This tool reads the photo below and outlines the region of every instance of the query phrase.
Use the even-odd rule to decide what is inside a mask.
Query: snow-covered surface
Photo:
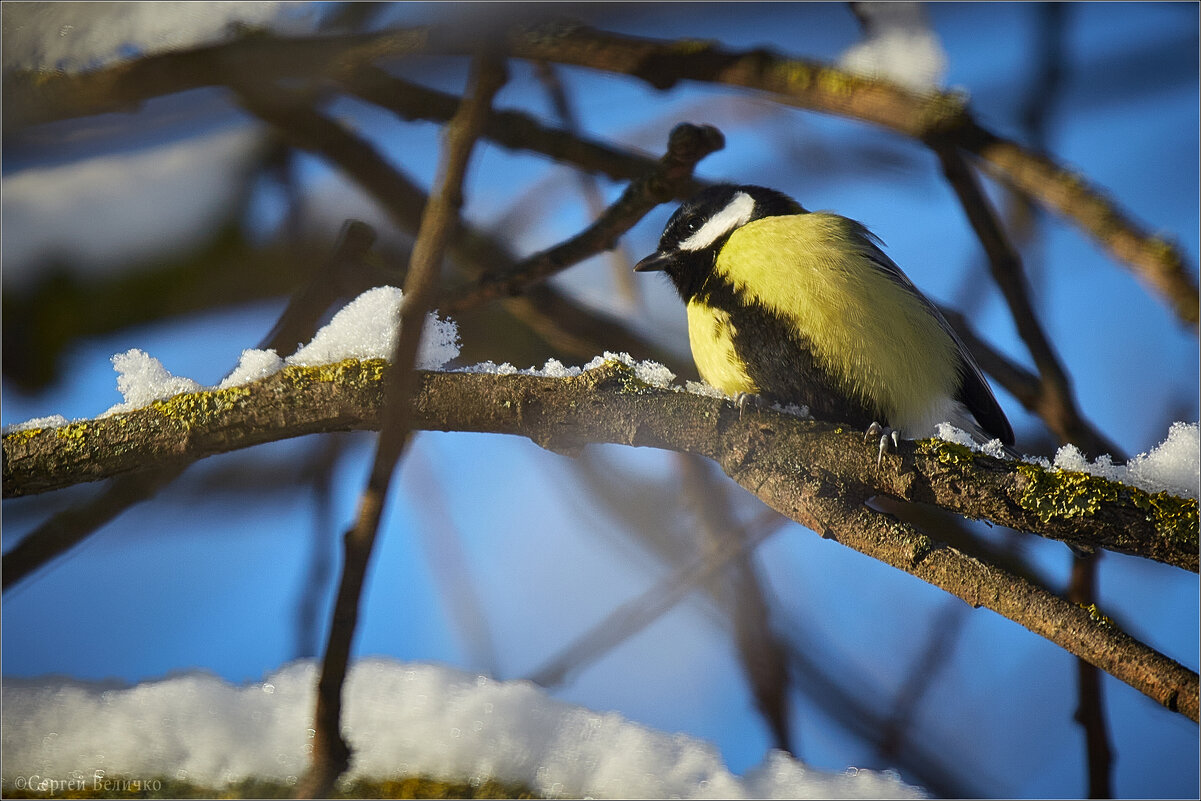
[[[743,777],[729,773],[713,744],[685,735],[660,732],[626,720],[619,714],[597,712],[556,700],[531,682],[503,682],[440,666],[368,658],[351,666],[344,697],[344,734],[355,750],[348,778],[420,774],[450,780],[490,779],[527,785],[540,793],[571,797],[792,798],[921,798],[925,795],[890,772],[850,769],[841,773],[822,773],[775,751]],[[209,674],[192,673],[122,689],[61,679],[6,679],[3,688],[3,777],[8,788],[31,778],[91,782],[96,774],[146,780],[165,776],[216,787],[251,776],[292,782],[306,769],[317,665],[307,660],[285,666],[259,683],[237,687]]]
[[[340,310],[327,325],[319,330],[313,340],[285,360],[288,365],[317,365],[337,362],[346,359],[390,358],[395,344],[397,316],[404,293],[398,288],[385,286],[368,290]],[[438,369],[459,355],[457,326],[453,321],[441,319],[431,312],[427,319],[417,357],[416,367],[423,369]]]
[[[286,359],[281,359],[274,350],[245,349],[242,353],[238,365],[217,387],[204,387],[192,379],[173,375],[159,360],[136,348],[111,356],[117,375],[117,387],[125,401],[109,408],[100,417],[131,411],[178,394],[205,389],[226,389],[266,378],[288,365],[312,366],[350,359],[389,358],[394,346],[398,315],[403,298],[403,290],[385,285],[368,290],[342,308],[326,326],[322,327],[308,344]],[[429,312],[417,358],[417,368],[433,370],[440,369],[460,354],[457,324]],[[56,427],[67,424],[66,418],[57,415],[5,426],[4,433],[43,427]]]
[[[1196,423],[1177,422],[1170,427],[1167,439],[1148,452],[1134,457],[1126,465],[1114,465],[1110,456],[1104,455],[1090,463],[1078,448],[1072,445],[1063,446],[1057,451],[1053,464],[1056,469],[1084,472],[1140,488],[1152,493],[1162,491],[1183,497],[1198,499],[1201,480],[1201,427]]]
[[[244,349],[241,355],[237,367],[218,385],[218,389],[225,389],[249,383],[269,377],[282,369],[285,363],[274,349]]]
[[[978,442],[968,433],[947,422],[936,424],[935,431],[935,436],[940,439],[967,447],[971,449],[999,459],[1007,459],[1011,457],[1005,452],[1004,444],[998,439],[993,439],[983,443]]]
[[[105,2],[65,2],[57,3],[7,3],[3,15],[3,61],[5,69],[40,69],[76,72],[99,67],[131,57],[216,43],[227,38],[240,27],[266,28],[280,34],[308,32],[314,28],[313,8],[302,2]]]
[[[200,243],[235,203],[244,172],[264,140],[261,130],[254,127],[241,126],[129,152],[111,153],[69,163],[26,168],[3,176],[2,197],[4,228],[4,279],[6,288],[40,277],[34,268],[52,257],[89,271],[102,272]],[[5,20],[11,10],[27,4],[14,4],[5,8]],[[59,4],[36,3],[27,5],[50,6]]]
[[[402,289],[383,285],[366,291],[338,311],[310,342],[284,360],[273,350],[244,349],[236,369],[215,388],[225,389],[265,378],[288,365],[314,366],[350,359],[389,358],[397,335],[396,321],[403,299]],[[1026,459],[1050,469],[1082,471],[1153,492],[1164,490],[1183,497],[1198,498],[1201,481],[1201,437],[1198,424],[1174,423],[1165,441],[1146,454],[1134,457],[1127,465],[1114,465],[1108,455],[1090,463],[1075,446],[1060,447],[1053,462],[1039,456]],[[136,347],[111,358],[118,375],[117,386],[125,401],[109,408],[101,417],[129,411],[178,394],[206,388],[191,379],[172,375],[161,362]],[[498,365],[490,361],[463,368],[467,372],[528,375],[557,378],[570,378],[614,360],[632,369],[637,378],[652,386],[678,390],[673,372],[659,362],[636,360],[626,353],[606,352],[583,366],[568,366],[552,358],[541,368],[519,369],[508,363]],[[438,370],[460,355],[457,323],[429,312],[417,358],[417,368]],[[936,426],[937,436],[998,458],[1008,458],[999,439],[980,445],[970,435],[945,422]],[[68,420],[57,415],[5,426],[4,433],[65,425]],[[684,391],[712,397],[725,397],[709,384],[688,381]],[[779,410],[807,417],[808,410],[803,407]]]
[[[462,372],[489,373],[503,375],[527,375],[539,377],[564,378],[576,377],[589,370],[595,369],[610,361],[616,361],[632,369],[638,379],[652,386],[663,388],[671,388],[675,375],[670,369],[660,363],[649,360],[643,361],[636,360],[627,353],[615,353],[607,351],[602,355],[596,356],[583,366],[565,366],[558,359],[549,358],[543,368],[533,368],[519,369],[507,362],[498,365],[490,360],[463,368]]]
[[[857,12],[866,19],[867,33],[864,40],[845,51],[840,61],[841,66],[845,69],[872,77],[886,78],[916,91],[932,91],[940,88],[947,70],[947,56],[936,34],[929,26],[921,2],[864,2],[857,4]]]
[[[29,419],[29,420],[4,426],[3,433],[6,434],[13,432],[38,429],[43,428],[56,428],[66,425],[70,422],[64,416],[55,414],[43,417]]]
[[[192,379],[172,375],[161,362],[137,348],[112,356],[113,365],[118,374],[117,387],[125,400],[106,411],[102,417],[143,407],[157,400],[169,398],[175,395],[199,390],[202,386]]]
[[[1110,455],[1102,455],[1091,463],[1075,445],[1067,445],[1060,447],[1052,461],[1039,456],[1024,456],[1025,460],[1051,470],[1066,470],[1086,473],[1145,490],[1152,493],[1164,491],[1177,496],[1198,499],[1201,488],[1201,424],[1177,422],[1171,425],[1166,439],[1149,451],[1134,457],[1126,464],[1115,465]],[[970,435],[947,423],[937,425],[937,437],[998,458],[1008,458],[998,439],[982,445],[973,440]]]

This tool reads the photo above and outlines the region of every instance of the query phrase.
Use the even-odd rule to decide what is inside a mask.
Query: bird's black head
[[[685,302],[693,297],[711,272],[718,252],[733,231],[749,222],[766,217],[804,213],[805,209],[787,195],[764,187],[749,185],[719,184],[705,189],[681,205],[668,221],[656,252],[638,262],[634,271],[664,271],[671,279]]]

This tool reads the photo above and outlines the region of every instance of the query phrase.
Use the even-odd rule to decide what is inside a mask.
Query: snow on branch
[[[547,449],[570,454],[591,443],[606,442],[695,453],[713,459],[731,477],[777,511],[821,534],[937,585],[975,606],[985,606],[1018,622],[1195,721],[1198,715],[1198,675],[1119,631],[1103,613],[1071,603],[1030,582],[935,541],[913,527],[868,508],[868,499],[881,495],[934,504],[954,512],[1083,546],[1120,550],[1197,571],[1197,502],[1160,492],[1154,494],[1091,475],[996,459],[942,440],[903,442],[898,454],[877,469],[874,450],[863,445],[861,432],[768,409],[742,415],[726,400],[667,387],[667,377],[611,358],[588,370],[557,368],[551,376],[509,372],[422,372],[413,402],[413,425],[425,430],[505,433],[524,436]],[[56,427],[11,432],[4,437],[4,495],[24,495],[134,471],[172,467],[207,456],[297,435],[377,427],[387,366],[383,359],[350,359],[326,366],[289,366],[268,377],[246,385],[181,394],[134,411]]]

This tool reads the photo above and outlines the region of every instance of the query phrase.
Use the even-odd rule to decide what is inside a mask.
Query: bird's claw
[[[752,406],[757,409],[762,407],[764,403],[761,395],[744,392],[739,392],[734,396],[733,401],[739,411],[739,419],[741,420],[743,412],[747,406]]]
[[[881,466],[883,457],[886,451],[894,451],[899,448],[899,432],[895,429],[881,425],[877,422],[872,422],[866,431],[863,441],[866,443],[870,437],[879,437],[879,446],[877,462],[877,467]]]

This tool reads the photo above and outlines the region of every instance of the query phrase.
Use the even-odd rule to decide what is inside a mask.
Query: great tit
[[[787,195],[760,186],[723,184],[705,189],[683,205],[669,219],[656,252],[637,263],[635,271],[665,271],[686,304],[692,355],[702,378],[728,395],[806,406],[814,416],[858,426],[879,434],[882,427],[912,439],[934,435],[937,423],[950,422],[983,443],[995,437],[1007,446],[1013,445],[1013,431],[976,362],[939,311],[882,250],[880,241],[859,222],[825,211],[809,212]]]

